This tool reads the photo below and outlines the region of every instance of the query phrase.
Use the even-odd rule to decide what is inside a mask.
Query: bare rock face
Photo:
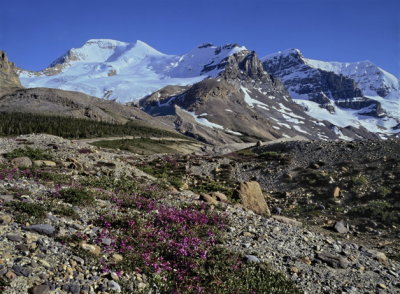
[[[1,96],[6,93],[10,92],[14,90],[22,87],[20,83],[19,79],[15,71],[15,67],[14,63],[10,62],[5,52],[4,51],[0,51],[0,96]]]
[[[254,181],[246,182],[241,183],[239,189],[238,194],[241,200],[243,207],[251,210],[258,214],[269,216],[271,215],[270,211],[265,200],[259,183]]]

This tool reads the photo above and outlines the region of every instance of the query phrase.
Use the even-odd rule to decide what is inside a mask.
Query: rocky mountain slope
[[[350,63],[326,62],[305,58],[298,49],[291,49],[285,51],[269,55],[263,58],[264,67],[269,73],[280,79],[288,90],[292,98],[306,109],[307,114],[317,119],[324,119],[339,127],[351,125],[355,127],[362,126],[369,130],[382,136],[389,136],[399,132],[400,114],[400,80],[394,76],[368,61]]]
[[[3,293],[97,293],[101,292],[132,293],[152,293],[191,292],[193,288],[209,293],[331,293],[399,293],[400,265],[392,238],[380,233],[387,230],[379,220],[374,230],[367,233],[377,237],[355,238],[364,232],[349,219],[350,228],[335,226],[336,231],[322,228],[298,213],[301,220],[284,217],[297,207],[305,209],[311,205],[282,206],[276,193],[288,191],[287,200],[296,200],[297,190],[278,188],[286,183],[279,173],[274,177],[272,170],[293,169],[300,175],[306,163],[314,164],[310,169],[322,173],[337,169],[335,155],[345,149],[345,159],[357,150],[365,158],[378,161],[376,148],[386,157],[385,165],[376,170],[384,172],[387,164],[398,164],[398,142],[389,141],[350,143],[293,142],[258,147],[222,157],[161,155],[145,157],[126,152],[101,149],[83,143],[46,135],[28,135],[15,138],[0,139],[1,160],[0,177],[0,288]],[[369,184],[346,189],[343,181],[337,181],[341,174],[332,174],[333,185],[339,185],[343,191],[337,196],[347,198],[347,192],[372,191]],[[349,163],[345,166],[350,173],[356,168],[370,179],[372,162],[368,161],[363,165]],[[256,182],[242,182],[243,178],[255,176],[264,189],[263,193]],[[384,199],[390,200],[398,192],[394,189]],[[389,229],[396,232],[398,223],[392,223]],[[396,188],[394,181],[385,183],[389,188]],[[248,207],[246,199],[258,200]],[[272,182],[259,176],[263,168],[261,175],[269,175]],[[265,202],[272,209],[272,216],[265,207]],[[323,189],[328,186],[321,182],[316,182]],[[283,148],[281,155],[272,150]],[[278,190],[269,192],[274,184]],[[319,202],[327,206],[322,197]],[[320,158],[322,153],[329,156]]]
[[[191,130],[187,130],[184,124],[185,120],[180,113],[189,114],[199,124],[221,130],[228,134],[236,135],[239,140],[249,141],[257,139],[270,140],[298,135],[312,139],[333,139],[338,137],[353,138],[373,138],[374,134],[369,133],[365,128],[339,128],[328,122],[314,119],[305,113],[302,107],[294,103],[280,81],[274,78],[265,71],[261,62],[255,53],[247,50],[243,50],[226,58],[221,65],[222,69],[215,78],[208,78],[192,86],[180,87],[166,87],[140,100],[140,105],[143,110],[155,116],[167,116],[174,115],[178,118],[175,124],[181,132],[190,134]],[[203,135],[198,133],[193,135],[206,140]]]

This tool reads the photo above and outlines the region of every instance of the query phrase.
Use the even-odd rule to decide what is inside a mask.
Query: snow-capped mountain
[[[362,126],[370,131],[384,136],[400,132],[399,128],[400,118],[400,80],[394,76],[368,61],[349,63],[319,61],[306,58],[298,49],[290,49],[285,51],[269,55],[263,58],[264,67],[268,72],[282,81],[294,100],[305,107],[307,114],[318,119],[324,119],[339,127],[353,126],[357,127]]]
[[[369,62],[347,63],[317,61],[305,58],[299,50],[293,49],[269,55],[261,61],[254,52],[236,44],[217,46],[206,43],[182,55],[170,55],[162,53],[141,41],[130,43],[104,39],[94,39],[86,42],[82,47],[72,49],[56,60],[47,68],[39,72],[19,70],[19,76],[23,86],[31,88],[44,87],[78,91],[97,97],[140,105],[148,113],[168,119],[180,131],[208,142],[232,142],[259,139],[272,139],[299,135],[312,139],[345,139],[386,137],[400,132],[400,83],[397,78]]]
[[[125,102],[134,101],[167,85],[189,85],[200,81],[210,76],[216,76],[221,69],[220,64],[226,57],[245,49],[237,45],[228,45],[220,47],[209,44],[202,45],[181,56],[164,54],[141,41],[129,43],[105,39],[93,39],[88,41],[80,48],[73,48],[52,63],[49,68],[39,72],[32,72],[20,70],[19,74],[22,84],[26,87],[42,87],[57,88],[67,90],[79,91],[93,96]]]

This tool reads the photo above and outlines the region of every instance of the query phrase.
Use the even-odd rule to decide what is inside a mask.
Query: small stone
[[[333,190],[332,194],[333,198],[339,198],[341,196],[341,192],[340,188],[336,186]]]
[[[297,267],[293,266],[294,267],[290,267],[292,268],[290,269],[292,273],[298,273],[300,271]]]
[[[112,255],[112,259],[116,262],[121,262],[123,260],[123,256],[119,254],[115,253],[113,254]]]
[[[112,241],[112,239],[108,238],[102,238],[101,243],[107,246],[111,245]]]
[[[79,263],[79,264],[84,265],[85,263],[84,259],[81,258],[77,256],[72,256],[72,259]]]
[[[21,242],[23,239],[20,235],[14,234],[9,234],[5,236],[7,237],[6,238],[11,241],[17,242]]]
[[[114,272],[113,271],[110,275],[112,279],[116,281],[117,280],[119,280],[119,276]]]
[[[0,225],[6,225],[12,222],[12,217],[8,215],[0,215]]]
[[[214,205],[218,205],[218,201],[214,198],[208,194],[201,194],[201,197],[200,198],[209,204]]]
[[[11,280],[15,279],[17,276],[14,272],[10,271],[9,271],[5,274],[6,278],[7,278]]]
[[[100,247],[96,245],[88,244],[86,242],[82,242],[79,244],[81,248],[95,255],[99,255],[101,251],[101,249]]]
[[[51,235],[53,235],[55,231],[55,229],[52,225],[48,224],[34,224],[36,225],[32,225],[24,228],[27,230],[32,231],[33,231],[40,234]]]
[[[379,283],[378,286],[379,287],[382,289],[387,289],[386,285],[382,283]]]
[[[79,294],[81,290],[81,286],[78,284],[70,284],[69,287],[69,291],[74,294]]]
[[[45,284],[41,285],[40,285],[33,287],[32,292],[32,294],[48,294],[50,291],[50,287],[47,285],[43,285]]]
[[[243,236],[248,237],[253,237],[254,235],[252,233],[248,232],[244,232],[243,235]]]
[[[141,282],[138,283],[138,288],[141,289],[143,289],[147,287],[147,285],[145,283]]]
[[[212,192],[211,195],[212,197],[217,199],[218,201],[227,202],[228,202],[228,198],[224,193],[218,192]]]
[[[40,259],[37,261],[43,266],[46,268],[51,268],[51,266],[46,260]]]
[[[317,258],[323,261],[333,268],[347,268],[349,264],[349,261],[345,257],[333,255],[328,253],[324,253],[322,252],[317,254]]]
[[[306,264],[311,265],[312,261],[311,260],[308,256],[305,256],[301,258],[301,261]]]
[[[348,226],[345,225],[344,221],[339,221],[335,223],[334,228],[335,231],[341,234],[344,234],[348,232],[349,231]]]
[[[25,253],[29,253],[29,247],[27,245],[23,244],[18,244],[16,247],[16,249],[20,251]]]
[[[294,226],[299,227],[303,225],[302,222],[298,221],[297,220],[282,216],[278,215],[273,215],[272,218],[280,222],[288,224]]]
[[[30,158],[28,157],[18,157],[11,160],[11,165],[16,168],[30,168],[32,166],[32,162]]]
[[[389,265],[389,262],[387,256],[382,252],[377,251],[375,250],[370,249],[366,250],[366,252],[367,255],[372,257],[379,261],[380,263],[385,265]]]
[[[114,281],[109,281],[107,284],[107,285],[109,289],[118,293],[122,292],[121,291],[121,288],[119,284]]]
[[[34,162],[33,160],[33,165],[37,167],[43,167],[41,166],[50,167],[55,167],[57,165],[54,161],[44,160],[35,160]]]
[[[245,258],[246,256],[246,261],[249,263],[259,263],[261,262],[259,258],[253,255],[246,255]]]

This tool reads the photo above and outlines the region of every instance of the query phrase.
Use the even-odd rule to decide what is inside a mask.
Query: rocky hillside
[[[80,119],[88,119],[93,121],[123,124],[132,121],[147,127],[164,130],[175,133],[174,127],[167,121],[162,121],[152,117],[136,107],[125,105],[111,101],[98,98],[77,92],[46,88],[36,88],[26,89],[21,86],[14,64],[9,62],[5,53],[1,51],[0,68],[0,113],[24,113],[38,115],[43,115],[69,117]]]
[[[0,139],[1,160],[0,179],[0,285],[2,293],[173,293],[193,293],[194,289],[201,293],[399,293],[400,264],[397,257],[387,249],[397,245],[383,233],[381,221],[370,234],[376,234],[385,247],[379,247],[368,239],[356,238],[361,232],[352,222],[335,225],[335,231],[313,226],[306,217],[302,220],[285,217],[289,212],[314,207],[297,200],[301,189],[326,188],[325,176],[341,189],[326,197],[347,201],[349,192],[368,198],[371,191],[377,189],[378,183],[367,184],[358,178],[356,185],[347,187],[344,173],[361,173],[369,181],[371,176],[390,165],[397,166],[398,162],[395,151],[398,142],[342,143],[285,143],[258,147],[222,157],[162,155],[140,156],[131,153],[98,148],[79,141],[71,141],[48,135],[28,135],[14,138]],[[327,174],[334,165],[339,163],[335,158],[338,151],[350,158],[359,148],[370,161],[363,163],[361,159],[334,169],[339,172]],[[385,194],[384,202],[397,197],[396,180],[389,175],[384,184],[391,191]],[[297,178],[307,174],[306,164],[313,163],[309,168],[317,177],[315,183],[297,184]],[[372,169],[379,148],[385,155],[384,166]],[[297,172],[290,181],[280,175],[292,170]],[[288,199],[293,208],[282,205],[280,199]],[[313,202],[317,205],[324,204],[329,211],[334,211],[324,202]],[[393,177],[397,176],[397,169],[393,169]],[[278,197],[278,192],[287,198]],[[322,161],[321,154],[327,154]],[[314,201],[314,195],[307,198]]]
[[[120,123],[124,123],[130,120],[140,120],[150,124],[157,125],[157,120],[148,115],[136,107],[126,106],[121,104],[90,96],[82,93],[45,88],[35,88],[31,89],[19,89],[5,95],[0,98],[0,112],[16,112],[53,115],[66,116],[77,118],[83,118],[98,121]],[[159,126],[167,127],[168,126],[158,122]]]
[[[344,127],[350,125],[357,127],[361,126],[385,137],[398,133],[400,101],[400,83],[399,79],[368,61],[350,63],[326,62],[305,58],[298,49],[292,49],[266,56],[263,60],[265,69],[284,83],[294,101],[305,107],[307,114],[317,119],[323,118],[335,125]]]
[[[18,76],[15,71],[15,67],[14,63],[10,62],[7,57],[6,53],[4,51],[0,51],[0,96],[1,96],[6,93],[11,92],[14,90],[22,87],[19,80]]]

